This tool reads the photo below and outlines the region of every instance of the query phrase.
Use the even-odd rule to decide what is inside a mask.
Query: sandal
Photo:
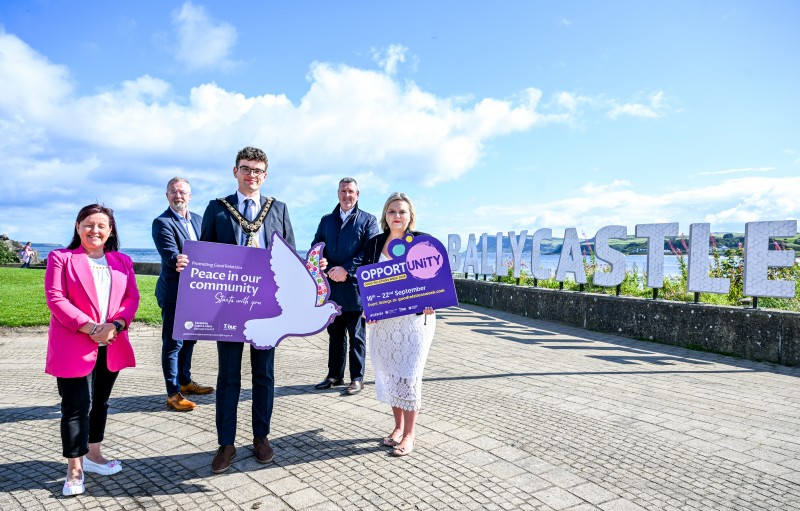
[[[402,436],[399,441],[390,436],[389,437],[385,437],[382,442],[384,446],[389,447],[395,447],[399,444],[402,439]]]
[[[410,447],[395,447],[391,454],[396,457],[400,457],[405,456],[411,454],[414,448],[416,442],[415,439]]]

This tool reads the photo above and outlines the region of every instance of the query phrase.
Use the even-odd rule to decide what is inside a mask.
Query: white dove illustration
[[[276,299],[282,311],[279,316],[270,318],[252,319],[245,322],[244,337],[258,349],[267,349],[275,347],[284,337],[309,335],[319,332],[327,326],[333,317],[340,314],[340,307],[331,302],[323,300],[328,296],[323,297],[318,306],[318,284],[311,272],[311,268],[316,269],[316,262],[308,266],[277,233],[272,233],[270,262],[277,286]],[[320,250],[313,250],[309,253],[308,258],[319,257]],[[327,296],[327,290],[323,284],[322,288]]]

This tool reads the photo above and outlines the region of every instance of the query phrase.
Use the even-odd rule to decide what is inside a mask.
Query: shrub
[[[730,282],[730,292],[726,295],[700,293],[700,302],[709,304],[733,306],[739,306],[743,297],[743,250],[741,246],[726,249],[723,256],[712,237],[712,262],[710,272],[711,277],[727,278]],[[795,298],[759,298],[759,307],[796,311],[800,312],[800,264],[796,263],[792,268],[769,268],[769,279],[791,280],[795,281]],[[670,246],[678,261],[680,274],[676,276],[665,276],[659,295],[662,299],[687,302],[694,300],[694,294],[687,291],[688,275],[688,268],[683,250]],[[627,272],[620,286],[620,295],[647,298],[652,296],[652,290],[646,286],[646,273],[641,271],[635,263]],[[593,284],[595,272],[603,269],[593,254],[583,262],[588,281],[583,291],[601,294],[616,294],[616,289],[612,287],[597,286]],[[558,289],[562,284],[553,278],[535,281],[524,264],[519,284],[551,289]],[[505,260],[506,275],[500,277],[499,281],[508,284],[518,284],[513,275],[513,261]],[[569,291],[577,291],[581,288],[573,279],[567,278],[563,284],[563,289]],[[682,239],[684,249],[688,248]]]
[[[0,242],[0,264],[5,264],[18,263],[19,259],[16,253],[7,246],[6,243]]]

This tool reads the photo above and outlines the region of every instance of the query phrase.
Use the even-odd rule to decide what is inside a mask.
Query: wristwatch
[[[112,322],[114,324],[116,332],[118,333],[124,330],[124,327],[122,323],[116,320]]]

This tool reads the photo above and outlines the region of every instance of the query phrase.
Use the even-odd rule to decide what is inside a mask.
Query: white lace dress
[[[378,400],[387,404],[407,410],[419,410],[421,406],[421,388],[423,371],[435,331],[436,315],[419,315],[413,314],[379,321],[367,326],[371,361],[375,377],[375,388]],[[388,260],[382,253],[379,261]]]

